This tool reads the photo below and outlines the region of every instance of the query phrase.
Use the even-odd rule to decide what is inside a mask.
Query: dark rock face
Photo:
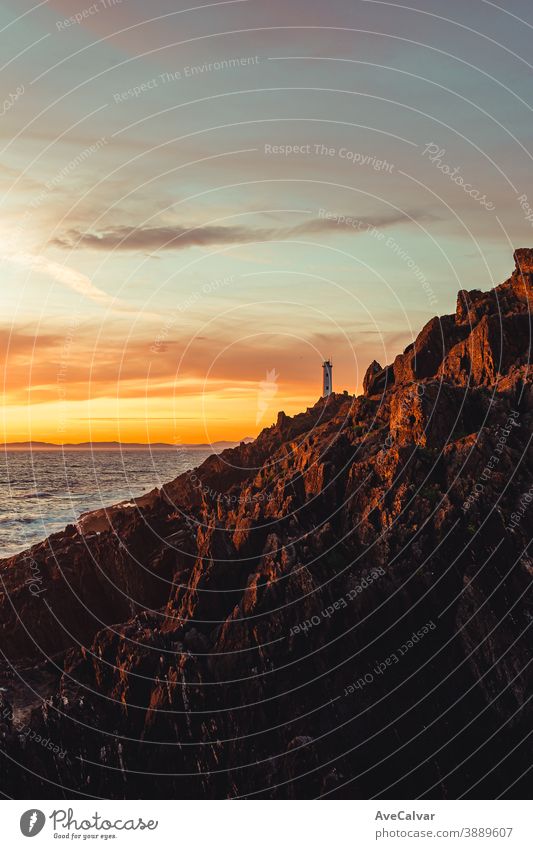
[[[514,256],[517,272],[525,274],[533,274],[533,249],[529,248],[519,248],[514,252]]]
[[[363,379],[363,390],[366,395],[372,394],[371,389],[377,375],[383,371],[382,366],[374,359],[368,367]]]
[[[366,371],[363,382],[363,390],[365,395],[370,396],[384,392],[394,381],[394,375],[392,366],[382,367],[377,361],[373,361]]]
[[[531,759],[530,588],[533,563],[528,552],[533,516],[531,433],[533,404],[529,311],[533,278],[532,251],[516,251],[517,271],[496,290],[460,292],[455,315],[430,320],[410,347],[384,370],[375,361],[365,375],[364,397],[332,395],[293,419],[283,414],[252,443],[228,450],[129,506],[90,514],[73,527],[1,565],[6,590],[0,601],[0,623],[7,662],[24,669],[48,663],[58,682],[32,710],[30,726],[66,751],[64,758],[19,739],[10,705],[10,683],[0,725],[4,748],[2,790],[12,796],[41,798],[61,796],[222,798],[248,795],[273,798],[348,797],[426,798],[524,796]],[[40,578],[35,595],[27,589],[28,570]]]

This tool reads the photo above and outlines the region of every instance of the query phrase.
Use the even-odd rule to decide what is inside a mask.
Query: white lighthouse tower
[[[323,389],[322,396],[324,397],[328,396],[332,394],[332,368],[333,368],[331,360],[325,360],[322,366],[323,370]]]

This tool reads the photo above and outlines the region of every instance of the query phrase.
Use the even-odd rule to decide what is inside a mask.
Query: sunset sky
[[[253,436],[282,410],[295,414],[320,396],[323,358],[333,357],[335,390],[359,391],[369,361],[391,362],[431,316],[453,312],[458,289],[489,288],[511,274],[513,248],[533,245],[527,203],[533,208],[531,51],[533,8],[527,0],[414,1],[415,6],[378,0],[236,0],[216,3],[125,0],[51,0],[39,3],[14,0],[0,3],[2,92],[0,135],[3,397],[3,440],[201,442]]]

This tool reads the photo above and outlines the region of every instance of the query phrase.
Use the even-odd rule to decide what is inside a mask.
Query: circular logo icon
[[[40,833],[44,826],[46,821],[45,813],[37,809],[30,809],[22,814],[20,821],[20,828],[23,835],[27,837],[33,837]]]

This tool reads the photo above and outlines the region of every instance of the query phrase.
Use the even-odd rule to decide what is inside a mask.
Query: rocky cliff
[[[460,291],[455,314],[431,319],[413,343],[388,366],[373,362],[365,376],[363,396],[333,395],[291,419],[283,414],[253,442],[226,451],[139,500],[81,517],[79,524],[0,564],[4,592],[0,600],[0,624],[4,661],[1,787],[11,797],[178,797],[367,798],[524,797],[531,760],[531,560],[528,550],[533,519],[531,319],[533,252],[516,251],[513,276],[492,291]],[[23,680],[35,696],[22,705]]]

